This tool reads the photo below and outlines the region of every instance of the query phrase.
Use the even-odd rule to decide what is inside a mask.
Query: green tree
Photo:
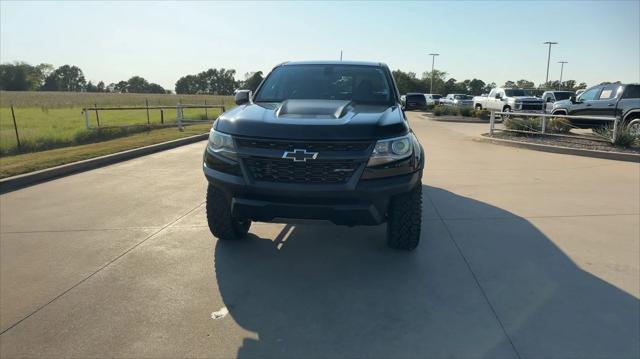
[[[433,90],[431,90],[431,82],[432,72],[424,72],[422,77],[422,81],[424,82],[425,87],[428,91],[432,91],[437,94],[443,94],[444,85],[446,78],[447,74],[445,71],[441,71],[434,68],[433,75]]]
[[[105,83],[102,81],[101,81],[97,84],[96,88],[97,86],[97,91],[100,92],[105,92],[106,88],[105,90]]]
[[[517,87],[516,83],[512,81],[506,81],[503,86],[503,87],[510,88]]]
[[[262,71],[256,71],[258,72],[253,72],[245,74],[245,80],[242,86],[245,89],[252,90],[250,91],[255,92],[260,83],[263,81],[263,76]]]
[[[98,89],[96,85],[95,85],[90,81],[86,84],[85,89],[85,91],[88,92],[98,92]]]
[[[189,75],[182,77],[176,82],[175,89],[176,94],[193,94],[197,93],[198,89],[197,77],[193,75]]]
[[[392,72],[399,91],[402,94],[411,93],[409,92],[426,93],[426,87],[424,82],[417,78],[415,73],[411,72],[404,72],[400,70],[396,70]]]
[[[535,84],[531,81],[530,81],[522,79],[516,82],[516,87],[521,88],[534,88],[535,86]]]
[[[486,85],[484,81],[477,79],[473,78],[475,79],[470,80],[467,85],[467,93],[471,94],[472,95],[479,95],[483,93],[485,89]]]
[[[128,92],[128,82],[126,81],[119,81],[119,82],[115,84],[113,88],[113,92],[125,93]]]
[[[43,82],[43,74],[46,69],[46,67],[51,65],[42,64],[35,67],[23,62],[16,62],[12,64],[4,64],[0,65],[0,89],[4,90],[19,91],[28,91],[39,90]]]
[[[43,87],[44,90],[53,91],[82,91],[86,85],[86,81],[82,71],[78,66],[63,65],[54,70],[45,80]]]
[[[127,92],[132,93],[146,93],[149,85],[149,82],[145,79],[139,76],[134,76],[127,80]]]

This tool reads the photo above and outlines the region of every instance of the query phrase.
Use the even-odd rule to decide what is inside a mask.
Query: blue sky
[[[220,67],[237,69],[239,80],[245,72],[260,70],[267,72],[275,65],[286,60],[337,59],[342,48],[345,60],[368,60],[385,62],[392,68],[421,73],[431,68],[430,52],[439,52],[435,66],[458,80],[477,78],[500,85],[507,80],[527,79],[539,83],[544,82],[547,56],[545,41],[558,41],[551,53],[550,80],[559,78],[560,66],[557,61],[566,60],[564,78],[592,84],[608,81],[640,82],[640,0],[579,2],[535,1],[375,2],[233,2],[55,2],[16,2],[3,0],[0,4],[0,62],[26,61],[30,63],[75,64],[82,68],[87,79],[109,83],[140,75],[171,90],[180,76]]]

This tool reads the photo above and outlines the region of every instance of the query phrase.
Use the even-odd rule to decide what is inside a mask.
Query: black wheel
[[[224,240],[237,240],[246,236],[251,225],[251,220],[240,220],[232,217],[230,205],[228,198],[219,190],[210,184],[207,191],[206,206],[207,220],[209,228],[212,234],[218,238]]]
[[[422,185],[418,184],[415,189],[407,193],[396,196],[391,201],[388,211],[387,236],[387,243],[389,247],[398,249],[409,250],[413,250],[418,246],[420,239],[422,212]]]
[[[627,130],[631,133],[630,134],[637,138],[640,138],[640,117],[636,117],[636,118],[629,119],[627,124],[626,125]]]

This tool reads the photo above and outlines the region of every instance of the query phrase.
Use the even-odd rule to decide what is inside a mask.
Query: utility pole
[[[560,62],[557,62],[561,64],[561,68],[560,79],[559,87],[562,86],[563,69],[564,65],[565,64],[569,62],[566,61],[558,61]]]
[[[431,53],[428,55],[432,56],[432,70],[430,76],[430,93],[433,94],[433,85],[434,71],[434,67],[435,57],[440,55],[437,53]]]
[[[549,69],[550,60],[551,46],[559,43],[555,42],[548,41],[543,43],[544,44],[548,44],[548,58],[546,74],[545,86],[547,86],[548,83]]]
[[[341,49],[340,54],[340,61],[342,61],[343,56],[343,52]]]

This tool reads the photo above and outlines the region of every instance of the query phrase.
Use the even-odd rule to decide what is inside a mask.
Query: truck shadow
[[[385,242],[385,226],[351,228],[319,225],[287,225],[276,238],[262,238],[252,235],[249,240],[237,242],[217,242],[215,250],[215,274],[223,300],[234,320],[242,327],[257,334],[258,339],[245,339],[237,355],[242,358],[259,357],[516,357],[514,346],[521,357],[639,357],[640,303],[637,298],[580,269],[538,229],[526,220],[502,209],[437,188],[424,186],[425,203],[422,244],[414,253],[387,249]],[[442,213],[458,213],[457,218],[441,219],[436,208]]]

